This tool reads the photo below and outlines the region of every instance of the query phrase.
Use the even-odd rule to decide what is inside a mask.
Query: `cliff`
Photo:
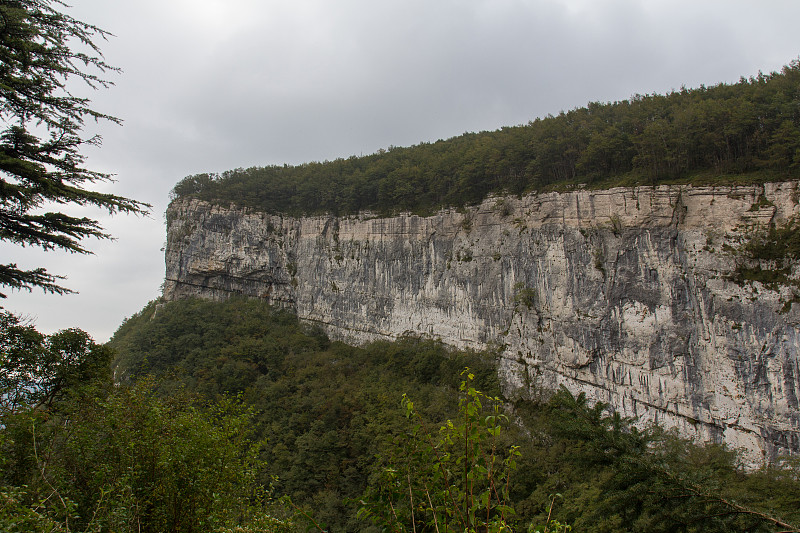
[[[742,245],[753,232],[785,221],[799,213],[797,182],[740,187],[660,186],[492,198],[471,209],[443,211],[433,216],[285,217],[187,199],[176,200],[168,209],[165,299],[195,296],[221,299],[235,292],[293,306],[301,318],[322,324],[332,336],[355,342],[396,337],[407,332],[434,336],[458,347],[498,349],[507,394],[524,396],[563,385],[574,393],[585,392],[590,399],[606,401],[623,414],[677,428],[684,435],[745,448],[753,465],[782,451],[800,452],[800,306],[792,304],[792,287],[732,281]],[[797,280],[797,267],[789,275]]]

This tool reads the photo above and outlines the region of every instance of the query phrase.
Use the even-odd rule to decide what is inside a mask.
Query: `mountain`
[[[783,452],[800,452],[800,339],[798,327],[800,292],[798,213],[800,157],[800,62],[794,61],[780,72],[741,79],[738,83],[674,91],[666,95],[638,95],[620,103],[597,103],[518,126],[404,148],[393,147],[368,156],[294,166],[239,169],[217,175],[192,175],[177,183],[167,215],[165,300],[196,296],[221,300],[238,293],[293,308],[301,319],[322,326],[331,337],[357,343],[412,334],[432,337],[457,347],[495,350],[501,359],[500,372],[506,397],[528,397],[560,386],[610,404],[622,414],[677,429],[682,435],[745,449],[752,466]]]
[[[800,451],[800,348],[796,258],[788,241],[799,209],[800,182],[787,181],[747,186],[705,186],[677,185],[543,193],[488,198],[477,206],[442,210],[433,215],[284,216],[268,214],[251,208],[217,205],[193,198],[178,198],[169,206],[164,299],[173,300],[191,296],[220,299],[239,293],[293,308],[301,319],[320,325],[330,336],[355,343],[399,337],[409,332],[439,339],[454,346],[496,350],[501,357],[500,372],[506,397],[525,397],[561,386],[611,404],[621,414],[677,428],[684,435],[746,449],[749,462],[754,465],[781,452]]]

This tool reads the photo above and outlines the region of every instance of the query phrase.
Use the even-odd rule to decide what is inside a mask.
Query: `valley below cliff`
[[[787,452],[800,453],[800,307],[793,304],[798,270],[794,264],[783,283],[740,280],[735,275],[743,260],[742,249],[753,235],[789,221],[800,213],[798,181],[762,185],[713,187],[669,186],[582,190],[487,198],[477,206],[441,211],[433,215],[281,216],[233,206],[216,205],[187,197],[174,200],[167,213],[166,277],[163,296],[167,301],[194,296],[216,299],[242,294],[293,308],[301,319],[322,325],[330,336],[355,343],[410,334],[434,337],[456,347],[496,352],[506,396],[511,399],[540,394],[562,387],[612,405],[620,414],[678,430],[682,435],[743,449],[753,466]]]

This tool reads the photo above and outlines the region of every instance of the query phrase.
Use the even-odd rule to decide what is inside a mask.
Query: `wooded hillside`
[[[248,206],[271,213],[304,214],[322,213],[345,214],[366,210],[384,214],[403,210],[423,214],[445,207],[456,207],[479,202],[491,193],[520,193],[581,185],[600,188],[621,185],[652,185],[677,182],[726,183],[778,180],[800,176],[800,63],[796,60],[779,72],[740,79],[739,83],[674,91],[665,95],[636,95],[625,101],[610,103],[593,102],[581,108],[491,132],[467,133],[450,139],[403,148],[393,147],[367,156],[290,166],[271,166],[232,170],[219,175],[201,174],[186,177],[173,188],[174,197],[196,197],[213,202]]]
[[[109,345],[117,351],[116,374],[125,384],[149,374],[159,376],[161,394],[189,391],[210,399],[236,394],[255,411],[252,430],[263,440],[261,481],[304,507],[328,531],[376,531],[364,517],[357,517],[358,508],[369,507],[368,516],[387,518],[377,524],[390,530],[411,531],[407,492],[425,486],[445,490],[437,473],[425,473],[430,463],[444,459],[444,451],[426,450],[425,427],[436,441],[450,423],[460,425],[466,390],[458,388],[465,366],[476,376],[472,385],[490,396],[500,396],[493,353],[457,352],[437,342],[413,337],[355,347],[329,340],[320,330],[302,323],[289,311],[272,308],[260,301],[234,298],[226,302],[191,300],[169,302],[156,312],[153,303],[123,324]],[[536,391],[530,396],[498,399],[500,413],[506,413],[503,433],[482,443],[485,452],[501,456],[514,444],[518,453],[505,492],[510,510],[506,521],[519,529],[546,522],[552,495],[561,493],[551,517],[573,525],[576,531],[774,531],[800,521],[800,488],[796,468],[784,463],[747,474],[742,468],[736,452],[720,446],[698,446],[655,427],[642,432],[604,406],[563,391]],[[451,450],[456,484],[463,465],[463,440]],[[493,416],[490,397],[482,397],[483,406],[473,413],[477,424]],[[408,481],[384,477],[402,466],[410,468]],[[408,420],[402,398],[412,401],[420,418]],[[418,493],[417,531],[433,531],[420,525],[426,512]],[[489,458],[475,459],[476,477],[481,467]]]

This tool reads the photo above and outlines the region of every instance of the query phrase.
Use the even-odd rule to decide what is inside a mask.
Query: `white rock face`
[[[799,214],[797,181],[745,187],[662,186],[547,194],[489,199],[476,207],[424,217],[412,215],[290,218],[189,200],[175,201],[168,210],[165,299],[199,296],[222,299],[235,292],[293,306],[301,318],[321,324],[334,337],[356,342],[395,337],[408,332],[433,336],[458,347],[496,348],[502,356],[501,369],[508,395],[523,395],[561,386],[611,404],[622,414],[676,428],[684,435],[746,449],[753,465],[782,452],[800,452],[800,306],[791,304],[791,287],[767,287],[759,283],[739,284],[731,280],[740,247],[748,233]]]

